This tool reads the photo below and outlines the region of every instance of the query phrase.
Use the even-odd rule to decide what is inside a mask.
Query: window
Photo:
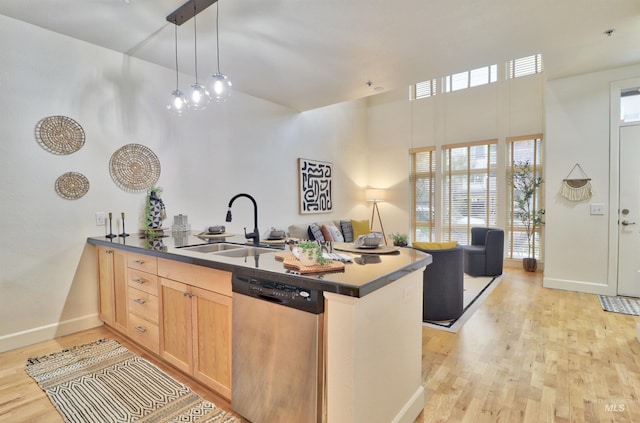
[[[507,62],[507,78],[510,79],[533,74],[540,73],[543,71],[542,58],[541,54],[538,54],[514,60]]]
[[[449,92],[492,83],[497,81],[497,65],[491,65],[472,70],[446,76],[443,78],[444,82],[444,92]]]
[[[437,94],[437,86],[436,79],[432,79],[430,80],[417,83],[413,86],[413,93],[411,93],[410,98],[415,99],[419,99],[434,96]]]
[[[497,222],[496,198],[497,194],[496,185],[497,140],[492,140],[467,144],[448,146],[443,146],[442,203],[443,230],[442,241],[457,241],[462,244],[470,244],[470,228],[476,226],[495,226]]]
[[[434,200],[435,192],[435,171],[434,148],[428,148],[414,149],[410,151],[411,157],[411,179],[413,188],[412,199],[413,209],[412,228],[414,241],[434,241],[435,213],[435,204]]]
[[[542,133],[530,136],[507,138],[508,157],[507,170],[507,195],[509,195],[506,233],[507,243],[506,258],[523,258],[528,257],[528,240],[524,225],[516,216],[514,198],[519,194],[513,188],[510,177],[513,172],[513,163],[529,162],[536,177],[542,177],[543,173],[542,158]],[[536,225],[533,246],[533,257],[540,258],[542,254],[541,228]],[[531,207],[534,210],[544,209],[543,189],[533,195]]]

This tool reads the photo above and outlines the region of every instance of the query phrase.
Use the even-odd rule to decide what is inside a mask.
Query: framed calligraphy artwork
[[[332,163],[318,161],[298,158],[299,172],[299,208],[300,214],[328,213],[333,211],[332,192]]]

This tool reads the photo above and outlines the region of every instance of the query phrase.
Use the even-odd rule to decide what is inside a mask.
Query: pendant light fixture
[[[198,82],[198,73],[197,50],[197,30],[196,17],[197,13],[196,6],[196,1],[193,5],[194,13],[193,19],[194,21],[194,51],[195,73],[195,82],[191,85],[191,89],[189,97],[189,105],[191,109],[198,110],[205,109],[211,100],[210,94],[204,85]]]
[[[228,77],[220,72],[219,36],[219,4],[220,0],[216,1],[216,42],[217,64],[217,72],[210,76],[207,82],[207,87],[212,98],[218,102],[224,102],[230,97],[232,84]]]
[[[176,114],[180,115],[187,109],[188,105],[188,101],[184,95],[179,89],[179,80],[178,57],[177,24],[176,22],[174,25],[175,30],[174,32],[175,46],[176,88],[170,95],[170,102],[167,109]]]

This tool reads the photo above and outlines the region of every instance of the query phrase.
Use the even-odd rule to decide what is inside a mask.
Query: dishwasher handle
[[[257,294],[259,295],[253,295],[257,298],[270,302],[281,304],[284,302],[281,298],[277,298],[262,294]]]

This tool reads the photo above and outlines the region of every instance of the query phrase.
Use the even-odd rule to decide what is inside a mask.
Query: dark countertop
[[[398,252],[393,254],[365,255],[335,251],[358,258],[357,262],[345,263],[345,271],[325,273],[301,275],[284,267],[283,263],[275,258],[276,253],[284,251],[271,244],[275,252],[246,257],[228,257],[212,254],[185,250],[183,247],[208,244],[221,241],[242,244],[247,244],[243,235],[235,235],[222,239],[213,240],[203,239],[197,236],[197,232],[181,233],[177,234],[165,231],[164,236],[151,241],[134,233],[127,238],[118,237],[111,239],[101,236],[87,238],[88,243],[95,245],[104,245],[163,258],[233,272],[240,267],[245,275],[268,279],[308,289],[314,289],[354,297],[362,297],[430,264],[432,260],[431,255],[409,248],[398,248]]]

